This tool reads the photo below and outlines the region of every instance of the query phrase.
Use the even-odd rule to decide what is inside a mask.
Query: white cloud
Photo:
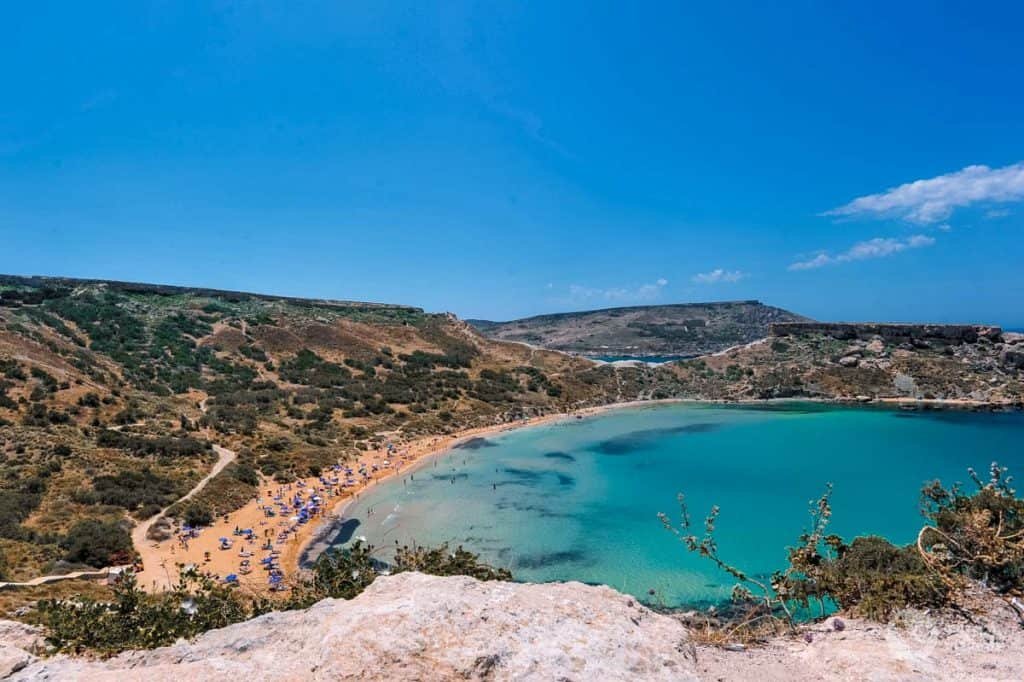
[[[922,225],[941,222],[949,217],[955,209],[979,203],[1004,203],[1024,200],[1024,161],[1004,167],[993,169],[983,165],[972,165],[958,171],[928,179],[918,180],[895,187],[880,193],[859,197],[844,205],[826,212],[822,215],[841,217],[898,218]]]
[[[935,244],[935,239],[925,235],[914,235],[904,240],[892,238],[876,238],[857,243],[844,252],[834,255],[824,252],[819,252],[812,258],[791,264],[788,269],[793,271],[806,270],[853,261],[887,257],[906,250],[926,247]]]
[[[655,282],[643,284],[635,287],[621,287],[599,288],[573,284],[568,287],[568,296],[558,299],[559,303],[578,305],[583,304],[590,304],[600,302],[614,304],[640,303],[656,300],[669,282],[664,278],[658,278]]]
[[[731,283],[739,281],[747,276],[744,272],[737,270],[731,271],[720,268],[717,268],[705,273],[698,273],[691,278],[693,282],[701,284],[712,284],[724,282]]]

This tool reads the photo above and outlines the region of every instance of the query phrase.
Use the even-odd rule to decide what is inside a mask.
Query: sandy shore
[[[357,476],[356,484],[345,488],[325,486],[318,477],[309,477],[284,486],[266,478],[260,486],[260,497],[252,499],[241,508],[222,517],[185,542],[175,538],[161,542],[146,541],[138,550],[144,562],[139,584],[149,591],[167,590],[175,583],[181,566],[193,565],[200,571],[222,578],[235,573],[242,587],[255,592],[268,590],[268,573],[259,562],[273,553],[287,582],[298,574],[300,560],[310,545],[325,534],[341,517],[346,507],[372,486],[383,480],[409,472],[429,457],[446,453],[459,444],[473,438],[481,438],[510,430],[588,416],[609,410],[682,401],[666,400],[619,403],[583,409],[569,413],[556,413],[513,422],[467,429],[454,434],[423,437],[397,446],[389,454],[385,448],[362,453],[357,460],[342,463],[355,471],[366,469],[366,477]],[[276,496],[287,498],[301,492],[306,498],[315,493],[324,499],[321,512],[304,524],[297,524],[283,517],[267,517],[264,508]],[[236,528],[253,530],[252,540],[233,534]],[[232,545],[230,549],[221,549],[220,538],[230,538]],[[250,562],[251,572],[244,574],[240,569],[244,559]],[[264,549],[269,540],[271,549]]]
[[[462,442],[511,430],[593,415],[610,410],[670,403],[717,404],[763,404],[776,401],[723,401],[669,399],[616,403],[584,409],[569,413],[556,413],[513,422],[473,428],[449,435],[428,436],[398,445],[389,453],[384,449],[366,452],[343,465],[357,471],[364,468],[366,475],[357,477],[355,484],[344,488],[327,486],[314,476],[284,486],[266,478],[260,486],[260,497],[249,501],[245,506],[217,520],[183,545],[177,538],[158,543],[149,540],[137,548],[143,560],[144,570],[139,583],[151,591],[167,590],[176,580],[180,566],[192,564],[202,571],[220,577],[235,573],[245,589],[262,592],[268,589],[268,573],[261,567],[260,560],[273,554],[287,582],[298,574],[301,558],[314,543],[320,544],[343,515],[346,507],[372,486],[383,480],[410,472],[430,457],[444,454]],[[321,512],[302,525],[285,518],[265,516],[264,508],[276,495],[288,499],[297,493],[307,498],[315,493],[323,499]],[[885,398],[868,401],[803,399],[797,401],[836,404],[873,404],[882,407],[903,407],[965,409],[996,406],[978,404],[968,400],[922,400]],[[252,529],[255,537],[249,541],[234,534],[235,528]],[[244,575],[240,570],[241,561],[248,558],[252,571]],[[221,537],[231,538],[232,548],[225,550],[220,548]],[[262,549],[269,541],[270,549]]]

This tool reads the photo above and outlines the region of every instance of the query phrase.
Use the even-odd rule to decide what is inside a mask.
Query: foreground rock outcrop
[[[105,661],[59,657],[38,660],[18,647],[38,645],[38,633],[18,624],[0,628],[0,643],[11,664],[1,674],[17,680],[142,681],[228,680],[250,682],[261,680],[788,680],[1024,680],[1024,630],[1014,610],[1004,601],[980,589],[968,606],[971,617],[907,611],[889,626],[856,619],[830,619],[755,648],[731,650],[695,645],[681,620],[655,613],[610,588],[571,583],[538,585],[477,581],[466,577],[442,578],[410,573],[379,579],[354,601],[325,600],[304,611],[275,613],[206,634],[193,641],[151,651],[126,653]]]
[[[604,587],[590,587],[577,583],[537,585],[477,581],[466,577],[442,578],[410,573],[377,580],[353,601],[325,600],[304,611],[275,613],[200,636],[195,641],[146,652],[131,652],[103,662],[60,657],[30,665],[13,678],[21,680],[223,680],[436,680],[463,679],[682,680],[697,679],[693,660],[686,655],[687,632],[679,622],[646,609],[631,598]]]

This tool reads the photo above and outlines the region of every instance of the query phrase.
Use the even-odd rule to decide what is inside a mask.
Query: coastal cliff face
[[[640,680],[930,680],[1022,679],[1024,675],[1024,635],[1010,608],[992,596],[974,606],[974,621],[917,612],[905,612],[896,625],[881,625],[853,619],[831,620],[806,627],[798,636],[781,637],[758,648],[734,651],[696,645],[680,619],[655,613],[610,588],[571,583],[536,585],[477,581],[467,577],[436,577],[410,573],[379,579],[352,601],[325,600],[304,611],[273,613],[161,649],[125,653],[105,661],[59,656],[41,660],[21,649],[38,636],[19,624],[5,640],[6,629],[0,626],[0,665],[10,662],[1,672],[14,680],[144,681],[157,680]]]

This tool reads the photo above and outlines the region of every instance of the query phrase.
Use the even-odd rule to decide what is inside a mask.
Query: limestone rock
[[[8,620],[0,620],[0,645],[15,647],[29,651],[37,650],[45,646],[44,634],[41,628],[16,621]]]
[[[860,361],[859,357],[852,355],[848,355],[839,359],[838,362],[841,366],[846,367],[856,367]]]
[[[844,616],[802,626],[802,637],[782,636],[754,647],[726,641],[723,647],[694,645],[680,620],[692,619],[699,628],[713,612],[659,616],[613,589],[572,583],[537,585],[480,582],[464,577],[439,578],[412,573],[379,579],[353,601],[326,600],[306,610],[273,613],[158,650],[126,653],[107,660],[60,657],[36,661],[22,651],[0,647],[0,666],[30,664],[10,677],[15,680],[136,681],[202,681],[257,682],[265,680],[569,680],[580,682],[591,680],[791,680],[795,682],[882,680],[1024,680],[1024,635],[1015,610],[998,596],[976,585],[963,596],[973,618],[953,612],[906,610],[890,625]]]
[[[916,395],[918,390],[916,383],[913,377],[909,375],[901,373],[899,373],[894,376],[893,383],[896,389],[905,394],[912,395]]]
[[[884,341],[880,338],[875,338],[867,344],[866,349],[871,352],[876,354],[880,354],[885,350],[885,346]]]
[[[147,681],[168,679],[183,680],[447,680],[452,679],[697,680],[695,663],[684,654],[688,631],[676,620],[653,612],[613,589],[572,583],[536,585],[478,581],[465,577],[442,578],[409,573],[376,580],[364,593],[352,601],[325,600],[304,611],[271,613],[247,622],[206,633],[194,641],[146,652],[131,652],[100,662],[61,656],[36,663],[16,674],[14,679]]]
[[[36,660],[36,657],[24,650],[14,646],[0,645],[0,678],[5,678],[16,672],[21,670]]]

